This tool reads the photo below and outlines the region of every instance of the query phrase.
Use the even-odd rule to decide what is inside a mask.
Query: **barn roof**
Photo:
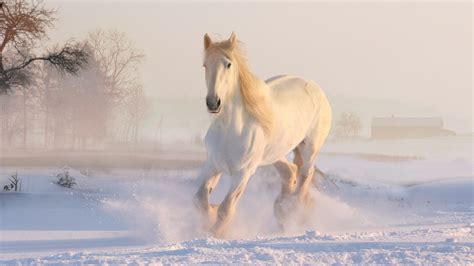
[[[443,127],[443,120],[439,117],[378,117],[372,119],[372,127]]]

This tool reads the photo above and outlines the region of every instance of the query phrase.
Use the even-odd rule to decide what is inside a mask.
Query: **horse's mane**
[[[249,113],[262,127],[266,135],[270,135],[272,127],[272,114],[268,99],[263,88],[259,85],[263,82],[254,75],[250,70],[243,52],[242,45],[239,41],[232,45],[229,40],[225,40],[227,41],[215,42],[204,52],[206,56],[211,53],[216,51],[224,53],[232,62],[238,66],[239,72],[240,90],[244,106]]]

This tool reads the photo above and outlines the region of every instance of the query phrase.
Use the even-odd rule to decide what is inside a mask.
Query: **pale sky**
[[[146,55],[142,76],[147,93],[160,101],[170,98],[202,100],[203,109],[206,90],[202,66],[202,39],[205,32],[227,38],[233,30],[239,39],[245,43],[249,63],[255,74],[264,79],[281,74],[293,74],[314,80],[328,93],[336,108],[335,113],[346,111],[358,112],[367,120],[374,116],[396,115],[405,116],[441,116],[445,122],[446,127],[462,133],[472,132],[473,117],[472,28],[472,3],[386,2],[312,2],[296,3],[248,2],[244,3],[188,2],[108,2],[93,1],[81,2],[64,1],[45,3],[51,7],[57,8],[59,20],[50,35],[52,42],[61,42],[69,38],[83,38],[87,32],[98,28],[119,30],[126,33]]]

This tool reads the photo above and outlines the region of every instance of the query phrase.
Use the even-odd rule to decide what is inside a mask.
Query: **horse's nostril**
[[[217,110],[220,106],[221,102],[219,98],[217,97],[213,97],[215,98],[206,98],[206,104],[209,110],[213,111]]]

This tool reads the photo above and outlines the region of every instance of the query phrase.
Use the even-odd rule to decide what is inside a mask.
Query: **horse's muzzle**
[[[212,113],[219,113],[221,106],[221,101],[219,97],[206,97],[206,104],[208,108],[208,111]]]

